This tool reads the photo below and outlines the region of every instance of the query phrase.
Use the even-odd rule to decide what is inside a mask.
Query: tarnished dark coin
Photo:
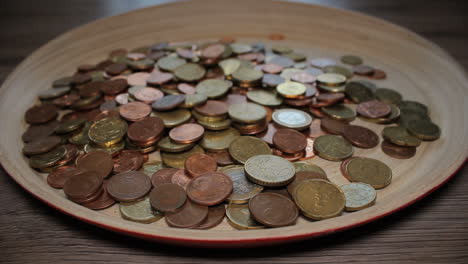
[[[47,182],[51,187],[61,189],[59,188],[63,188],[64,185],[67,180],[74,175],[78,173],[79,169],[75,167],[71,166],[62,166],[57,168],[53,171],[47,176]]]
[[[102,178],[105,178],[109,176],[113,169],[114,163],[110,154],[106,152],[100,151],[88,152],[90,153],[85,154],[76,160],[76,167],[86,171],[90,171],[94,172]]]
[[[165,218],[168,225],[173,227],[182,228],[190,228],[195,227],[199,225],[207,218],[208,214],[208,207],[194,203],[189,200],[188,199],[179,211],[172,213],[167,213]]]
[[[343,135],[345,130],[346,130],[347,126],[350,126],[347,123],[340,121],[328,118],[325,118],[321,120],[321,125],[320,123],[321,128],[330,133],[339,135]]]
[[[111,177],[108,182],[107,186],[107,190],[109,194],[117,201],[126,202],[135,201],[145,196],[151,189],[152,185],[150,180],[148,176],[141,172],[135,171],[120,173]]]
[[[22,138],[23,142],[29,142],[34,141],[37,139],[44,138],[50,136],[54,133],[55,129],[58,125],[58,121],[53,121],[48,123],[37,125],[30,125],[27,130],[23,133]]]
[[[128,83],[126,79],[115,79],[113,80],[109,80],[104,82],[100,85],[100,89],[104,94],[109,95],[116,95],[121,93],[125,91],[128,86]]]
[[[116,202],[108,193],[105,187],[106,186],[106,182],[104,182],[103,185],[104,187],[102,188],[103,190],[101,194],[93,201],[81,204],[84,206],[90,209],[95,210],[100,210],[105,209],[115,204]]]
[[[42,104],[44,105],[35,106],[28,109],[25,114],[25,121],[30,124],[41,124],[46,123],[56,118],[58,114],[58,110],[56,106],[52,104]]]
[[[195,203],[208,206],[217,204],[223,202],[231,193],[233,189],[233,183],[231,179],[223,173],[219,172],[207,172],[193,179],[187,186],[187,194],[190,199]]]
[[[23,153],[26,155],[35,155],[48,152],[58,146],[62,141],[63,140],[59,137],[55,136],[47,136],[49,137],[40,138],[25,144],[23,148]]]
[[[390,105],[386,104],[386,103],[375,100],[370,100],[372,101],[369,101],[358,104],[356,111],[361,115],[368,118],[377,118],[384,117],[390,114],[391,113],[391,109]]]
[[[360,126],[352,125],[348,125],[344,130],[343,136],[350,142],[355,146],[363,148],[371,148],[376,147],[379,143],[379,138],[377,134],[371,130],[367,128]]]
[[[384,153],[392,157],[400,159],[408,159],[412,157],[416,154],[416,147],[410,147],[400,146],[392,143],[388,141],[384,140],[381,144],[381,148]]]
[[[149,196],[151,205],[153,208],[161,212],[175,212],[182,206],[183,206],[187,199],[187,197],[184,189],[177,184],[167,183],[168,184],[163,184],[156,187],[152,190]]]
[[[86,171],[77,171],[77,173],[67,179],[64,185],[63,190],[65,194],[68,197],[73,200],[78,199],[82,199],[90,196],[96,193],[101,188],[102,184],[102,179],[99,175],[94,172]]]
[[[286,226],[294,224],[297,218],[299,213],[297,208],[295,204],[289,199],[281,195],[273,193],[261,193],[250,199],[249,204],[249,209],[251,213],[255,220],[267,226],[272,227],[277,227]]]
[[[226,209],[224,204],[218,204],[220,205],[210,206],[208,209],[208,215],[206,219],[199,225],[193,228],[198,229],[209,229],[214,227],[220,224],[224,218],[226,213]]]
[[[301,133],[293,129],[288,129],[282,128],[277,130],[273,137],[273,143],[280,151],[288,153],[292,153],[292,154],[304,151],[307,146],[307,141],[305,136]]]
[[[412,122],[408,123],[407,128],[407,129],[410,133],[411,134],[418,138],[422,140],[435,140],[439,138],[441,133],[440,128],[435,124],[429,121],[425,120],[415,120]]]

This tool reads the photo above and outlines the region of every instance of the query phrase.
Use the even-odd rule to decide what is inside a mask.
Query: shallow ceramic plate
[[[420,199],[446,182],[466,160],[468,148],[468,126],[465,115],[468,111],[468,81],[462,68],[445,52],[435,45],[417,35],[402,28],[378,19],[352,12],[317,6],[273,1],[244,1],[216,1],[180,2],[143,9],[93,22],[66,33],[42,47],[31,55],[10,75],[1,88],[0,105],[0,119],[2,123],[2,132],[0,136],[0,161],[11,177],[34,196],[60,211],[104,228],[134,236],[175,244],[227,247],[273,244],[305,239],[361,225],[397,211]],[[273,33],[285,34],[286,39],[280,42],[305,53],[311,57],[325,56],[338,59],[342,54],[358,54],[364,58],[365,63],[383,69],[389,76],[385,81],[374,81],[381,87],[394,88],[403,94],[404,98],[420,101],[429,106],[433,120],[442,128],[442,137],[434,142],[425,142],[418,148],[416,156],[408,160],[397,160],[384,155],[379,148],[368,150],[357,149],[356,154],[376,158],[386,162],[393,170],[395,176],[391,185],[379,191],[376,205],[361,211],[322,221],[316,222],[300,218],[297,225],[281,228],[246,231],[235,230],[225,221],[219,226],[210,230],[196,230],[168,228],[163,220],[149,225],[130,222],[120,218],[117,205],[103,211],[93,211],[68,201],[61,192],[50,188],[45,181],[45,175],[38,174],[28,167],[26,160],[21,153],[23,143],[20,138],[26,126],[22,115],[33,103],[39,91],[49,88],[52,80],[72,73],[78,64],[99,62],[113,49],[122,47],[133,48],[165,40],[182,41],[214,40],[224,36],[231,36],[246,42],[260,41],[271,44],[267,36]],[[339,171],[339,163],[326,161],[317,157],[311,160],[324,168],[332,181],[343,185],[346,181]],[[383,126],[373,125],[372,129],[379,133]]]

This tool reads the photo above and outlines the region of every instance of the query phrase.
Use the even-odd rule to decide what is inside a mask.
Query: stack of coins
[[[364,59],[354,55],[345,55],[339,58],[310,58],[284,45],[265,46],[261,43],[247,44],[225,38],[219,41],[195,44],[162,42],[129,50],[119,49],[111,51],[107,59],[96,64],[79,65],[73,75],[54,80],[51,88],[39,94],[40,103],[25,111],[25,121],[30,125],[21,137],[24,142],[23,152],[29,159],[30,166],[40,172],[48,173],[47,182],[53,188],[62,189],[69,200],[94,210],[101,210],[117,204],[123,219],[147,224],[164,218],[170,227],[207,229],[217,226],[225,218],[236,229],[256,229],[293,225],[299,216],[315,220],[322,220],[365,208],[374,204],[379,190],[390,185],[393,177],[391,168],[382,161],[354,154],[356,149],[372,149],[378,147],[391,158],[408,159],[415,155],[417,146],[440,137],[440,128],[431,121],[427,106],[418,102],[404,99],[400,93],[370,81],[386,79],[386,72],[364,64]],[[349,183],[338,187],[325,171],[309,161],[322,159],[338,170]],[[369,127],[363,126],[364,122],[382,125],[382,138]]]

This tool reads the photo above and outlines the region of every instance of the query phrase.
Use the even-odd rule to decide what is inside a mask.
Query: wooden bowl
[[[19,65],[2,86],[0,100],[0,118],[2,122],[2,132],[0,136],[0,159],[3,166],[13,179],[34,196],[60,211],[101,227],[134,236],[173,244],[224,247],[249,246],[282,243],[314,237],[364,224],[390,214],[415,202],[444,184],[466,160],[468,148],[468,125],[465,115],[468,111],[468,81],[463,69],[445,52],[434,44],[407,30],[379,19],[352,12],[313,5],[262,0],[256,1],[206,1],[180,2],[147,8],[100,20],[80,27],[62,35],[37,50]],[[168,228],[164,220],[151,224],[140,224],[120,219],[117,205],[103,211],[93,211],[67,200],[61,191],[54,190],[46,184],[45,174],[38,174],[29,167],[21,152],[22,146],[21,135],[25,129],[24,113],[34,102],[39,91],[49,88],[54,79],[73,73],[77,65],[97,62],[105,58],[110,50],[121,47],[132,48],[165,40],[182,41],[214,40],[224,36],[231,36],[246,42],[261,41],[267,43],[282,43],[304,52],[311,57],[324,56],[336,58],[344,54],[357,54],[363,57],[366,63],[387,71],[388,77],[385,81],[374,81],[381,87],[394,88],[403,94],[405,99],[421,101],[429,106],[432,118],[442,129],[442,137],[434,142],[424,142],[417,150],[417,155],[409,160],[400,160],[384,155],[379,147],[370,150],[356,149],[356,154],[381,159],[393,169],[394,177],[391,185],[378,191],[377,203],[369,208],[330,219],[316,222],[300,218],[296,225],[281,228],[246,231],[235,230],[225,221],[219,226],[210,230],[199,230]],[[310,160],[325,169],[332,181],[340,185],[347,182],[339,171],[339,163],[327,161],[317,157]],[[285,34],[286,39],[281,41],[269,41],[268,36],[273,33]],[[384,126],[374,125],[370,127],[379,133]]]

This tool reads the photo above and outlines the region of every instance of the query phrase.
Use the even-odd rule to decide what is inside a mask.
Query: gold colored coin
[[[232,86],[232,82],[231,81],[215,79],[209,79],[202,81],[196,85],[196,89],[197,93],[206,95],[209,99],[215,99],[224,96],[229,90]]]
[[[283,100],[276,92],[267,90],[260,89],[257,89],[247,92],[247,98],[252,101],[261,105],[268,106],[277,106],[281,105]]]
[[[261,155],[271,155],[272,151],[266,142],[256,137],[248,136],[241,136],[232,141],[229,147],[229,153],[233,159],[242,164],[243,164],[250,158],[254,156]]]
[[[322,112],[334,119],[342,121],[346,121],[348,122],[354,120],[356,116],[356,112],[352,109],[344,105],[337,104],[335,105],[321,108]]]
[[[46,153],[38,155],[31,156],[29,160],[29,164],[32,168],[41,169],[54,166],[55,165],[65,156],[66,152],[66,148],[64,146],[60,146]]]
[[[335,65],[330,65],[328,66],[327,66],[322,69],[324,73],[339,74],[344,76],[348,79],[352,77],[353,77],[353,72],[347,68],[341,66]]]
[[[353,154],[353,148],[351,144],[345,139],[341,136],[333,135],[323,135],[318,137],[314,141],[314,151],[321,157],[328,160],[335,161],[340,161],[345,159],[349,157]]]
[[[205,152],[200,146],[196,145],[194,147],[187,151],[175,153],[163,152],[161,154],[161,158],[164,164],[165,165],[172,168],[184,169],[185,160],[192,155],[197,154],[204,154]]]
[[[173,71],[180,66],[186,63],[187,62],[183,59],[179,58],[175,56],[167,56],[158,60],[157,64],[159,68],[163,70],[172,72]]]
[[[312,179],[310,180],[305,180],[300,182],[297,186],[294,193],[294,200],[299,208],[305,216],[314,220],[322,220],[340,215],[344,209],[346,200],[343,191],[336,185],[327,181],[318,179]]]
[[[320,84],[317,84],[317,87],[327,92],[334,93],[341,93],[345,92],[346,88],[346,86],[345,84],[332,86],[327,85],[318,83]]]
[[[78,118],[76,119],[63,122],[61,122],[57,127],[56,126],[55,133],[60,134],[66,134],[74,131],[82,127],[86,122],[86,120],[84,119]]]
[[[205,131],[204,135],[200,143],[201,147],[207,150],[212,151],[216,151],[227,150],[232,142],[233,141],[240,136],[240,132],[233,128],[228,129],[219,131]]]
[[[250,158],[245,162],[245,171],[248,178],[252,181],[260,185],[265,186],[284,186],[291,182],[294,178],[295,174],[295,169],[292,163],[280,157],[273,155],[258,155]]]
[[[238,122],[246,124],[250,124],[257,123],[265,119],[267,115],[267,112],[264,107],[261,106],[254,103],[243,103],[241,104],[235,104],[229,105],[228,113],[231,119]]]
[[[90,122],[86,122],[79,132],[78,133],[74,133],[71,137],[68,138],[68,142],[72,144],[79,145],[84,145],[89,143],[88,132],[90,128],[91,124]]]
[[[183,144],[181,143],[177,143],[173,141],[168,137],[165,137],[158,141],[157,145],[160,149],[162,151],[176,153],[176,152],[180,152],[188,150],[194,146],[194,143]]]
[[[390,184],[392,177],[392,170],[384,163],[378,160],[369,158],[357,157],[350,160],[347,164],[345,169],[350,181],[355,182],[359,182],[366,183],[377,189],[383,188]]]
[[[203,94],[199,94],[195,93],[196,94],[189,94],[185,95],[185,100],[183,104],[179,106],[182,108],[190,108],[203,104],[207,101],[208,97],[207,96]]]
[[[294,162],[293,164],[295,168],[296,172],[296,173],[302,171],[309,171],[319,173],[325,176],[327,176],[326,172],[320,167],[317,165],[307,162],[302,162],[298,161],[300,162]]]
[[[301,83],[292,81],[288,81],[278,85],[276,89],[279,94],[284,97],[289,98],[296,98],[301,95],[302,95],[306,92],[306,88],[307,89],[305,85]]]
[[[197,120],[200,125],[209,130],[213,130],[216,131],[228,129],[231,125],[231,120],[229,119],[223,119],[225,120],[217,121],[209,121]]]
[[[236,71],[232,73],[232,75],[233,79],[241,83],[251,83],[255,82],[260,81],[263,76],[263,72],[259,70],[257,70],[243,66],[240,66]]]
[[[238,59],[231,58],[220,61],[218,64],[219,66],[223,71],[224,73],[224,75],[228,76],[235,72],[240,66],[241,65],[241,61]]]
[[[119,204],[119,210],[123,218],[131,221],[143,223],[151,223],[160,220],[163,216],[163,214],[156,210],[152,209],[150,202],[149,197],[147,197],[140,201],[135,202],[131,203],[125,203],[123,202]]]
[[[203,67],[198,64],[194,63],[187,63],[177,67],[174,71],[174,75],[179,79],[184,81],[191,82],[199,80],[204,77],[206,71]]]
[[[377,193],[375,189],[370,185],[365,183],[355,182],[356,183],[351,183],[343,185],[340,187],[344,193],[346,198],[345,211],[355,211],[363,209],[372,206],[375,202],[377,197]]]
[[[117,143],[121,141],[125,135],[128,127],[127,122],[119,118],[109,117],[110,118],[105,118],[97,121],[92,124],[88,132],[88,136],[91,141],[100,146],[104,147],[108,147]]]
[[[99,146],[91,143],[84,145],[84,151],[87,153],[95,151],[104,151],[112,155],[116,154],[116,153],[125,148],[126,144],[126,143],[123,139],[122,141],[110,146],[106,147]]]
[[[221,168],[220,171],[230,177],[233,183],[233,190],[231,195],[227,199],[229,202],[237,204],[243,204],[248,202],[250,198],[252,198],[263,190],[263,187],[254,183],[253,183],[246,178],[244,168],[243,166],[231,166],[228,168]]]
[[[426,120],[419,119],[408,123],[407,128],[408,132],[418,138],[422,140],[435,140],[439,138],[441,133],[440,128],[435,124],[430,121]]]
[[[162,119],[165,127],[167,128],[171,128],[177,126],[186,122],[191,118],[191,112],[186,109],[178,109],[174,110],[165,112],[153,112],[152,115],[158,117]]]
[[[317,76],[317,81],[319,84],[323,84],[329,86],[338,86],[342,85],[346,82],[346,78],[345,76],[341,74],[331,73],[324,73]]]
[[[234,228],[242,230],[255,229],[261,229],[266,228],[252,218],[248,205],[249,204],[238,204],[230,203],[226,210],[226,214],[229,224],[233,226]]]
[[[421,144],[421,140],[420,139],[409,134],[406,128],[399,126],[394,126],[390,127],[385,127],[382,132],[382,134],[383,138],[394,144],[401,146],[405,146],[416,147],[420,145]]]

